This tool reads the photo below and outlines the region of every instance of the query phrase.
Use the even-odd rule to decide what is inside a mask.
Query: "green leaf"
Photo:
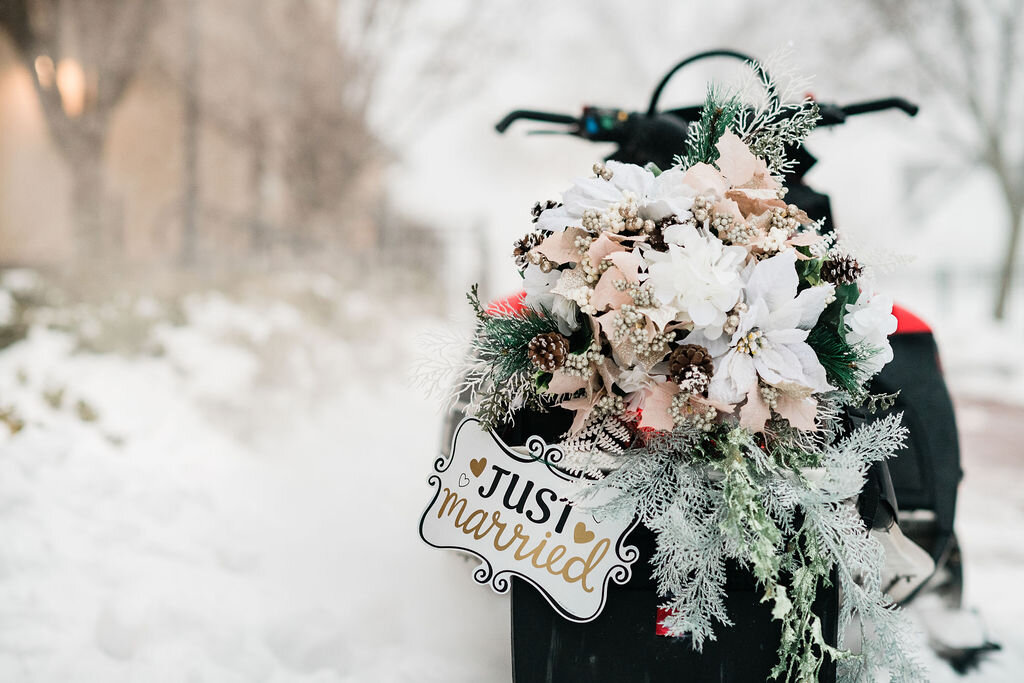
[[[774,605],[772,611],[772,619],[782,620],[792,609],[793,604],[788,596],[784,585],[779,584],[775,587],[774,594]]]
[[[798,260],[796,266],[797,272],[802,284],[804,283],[808,286],[816,286],[821,284],[820,272],[824,261],[821,259],[812,259],[808,260]],[[809,257],[811,252],[805,247],[799,247],[798,251]]]
[[[863,372],[859,369],[861,364],[873,355],[874,350],[862,345],[849,345],[839,332],[839,328],[829,321],[820,320],[808,335],[807,342],[813,349],[826,372],[826,376],[830,383],[854,395],[859,394],[862,390]]]
[[[856,284],[847,284],[837,287],[836,292],[836,301],[839,305],[837,320],[837,329],[842,334],[845,330],[845,317],[847,313],[847,305],[855,304],[859,297],[859,290]]]
[[[549,384],[553,377],[554,374],[538,370],[534,377],[534,384],[538,391],[544,393],[548,388]]]

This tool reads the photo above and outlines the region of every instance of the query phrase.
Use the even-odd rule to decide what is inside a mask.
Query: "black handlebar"
[[[715,49],[698,53],[684,59],[672,67],[655,87],[646,114],[632,113],[620,109],[585,107],[581,116],[576,116],[532,110],[518,110],[511,112],[496,124],[497,132],[503,133],[518,119],[566,125],[570,127],[562,133],[592,140],[624,143],[638,136],[649,136],[652,128],[677,128],[681,125],[685,134],[685,127],[700,116],[701,106],[686,107],[658,113],[658,105],[663,91],[674,76],[686,66],[705,59],[725,57],[744,61],[754,69],[764,85],[770,98],[778,99],[772,80],[762,64],[746,54],[732,49]],[[917,115],[918,107],[904,99],[894,97],[841,106],[819,103],[820,115],[818,126],[829,126],[844,123],[847,117],[890,109],[899,109],[911,116]]]
[[[919,110],[918,106],[902,98],[895,97],[870,101],[857,104],[848,105],[842,108],[845,115],[849,116],[886,110],[891,109],[898,109],[903,111],[907,114],[912,117],[916,116]]]
[[[676,155],[685,151],[689,125],[701,116],[702,104],[658,112],[657,107],[663,91],[674,75],[685,66],[706,58],[727,57],[744,60],[757,72],[770,98],[779,98],[764,67],[744,54],[733,50],[711,50],[696,54],[676,64],[661,80],[655,89],[646,112],[631,112],[622,109],[585,106],[579,116],[531,110],[518,110],[511,112],[495,125],[498,132],[503,133],[517,120],[526,120],[565,126],[564,129],[546,129],[532,132],[556,133],[574,136],[593,142],[609,142],[618,146],[609,158],[639,164],[651,162],[662,168],[672,164]],[[844,124],[850,116],[897,109],[913,117],[919,111],[917,106],[898,96],[850,104],[843,106],[819,102],[819,128]],[[791,152],[799,161],[786,181],[797,182],[814,163],[814,158],[804,149],[794,148]]]
[[[594,142],[612,142],[618,147],[608,158],[618,161],[642,165],[650,162],[661,168],[667,168],[674,163],[677,154],[685,152],[689,124],[700,118],[702,105],[658,111],[657,107],[662,93],[670,80],[680,69],[698,60],[715,57],[728,57],[745,60],[755,69],[765,87],[768,97],[778,99],[771,80],[761,65],[743,54],[732,50],[713,50],[697,54],[678,63],[664,76],[655,89],[646,112],[631,112],[622,109],[585,106],[580,116],[531,110],[518,110],[511,112],[495,125],[499,133],[504,133],[517,119],[567,126],[564,130],[550,129],[532,132],[558,133],[575,136]],[[786,184],[790,191],[789,197],[816,220],[823,220],[827,226],[833,225],[829,198],[807,186],[802,180],[816,160],[805,148],[796,146],[786,152],[794,163],[786,175]],[[898,96],[840,106],[819,102],[819,127],[844,124],[848,117],[898,108],[912,117],[918,113],[917,106]]]
[[[499,133],[504,133],[507,128],[514,122],[521,119],[544,122],[566,124],[578,124],[579,118],[569,115],[543,112],[531,110],[516,110],[511,112],[498,122],[495,127]]]
[[[607,136],[596,136],[592,129],[588,130],[587,124],[588,116],[603,116],[620,124],[653,115],[606,108],[584,107],[583,115],[579,116],[531,110],[516,110],[509,113],[495,125],[497,132],[504,133],[515,121],[522,120],[560,124],[571,126],[564,134],[602,141],[609,141]],[[817,127],[826,127],[843,124],[848,117],[894,109],[898,109],[913,117],[919,112],[919,107],[903,98],[891,97],[840,106],[818,102],[822,115]],[[694,120],[700,111],[701,105],[670,110],[666,113],[682,119],[687,122]]]
[[[678,71],[692,63],[706,59],[720,57],[727,57],[741,60],[752,66],[768,89],[770,98],[778,99],[777,93],[768,85],[772,82],[764,68],[757,60],[743,53],[729,49],[716,49],[697,53],[677,63],[662,79],[656,87],[652,95],[647,112],[648,117],[657,114],[657,107],[663,90]]]

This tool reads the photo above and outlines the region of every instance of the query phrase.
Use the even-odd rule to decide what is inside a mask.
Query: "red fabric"
[[[932,331],[929,325],[912,313],[901,307],[894,305],[892,311],[898,322],[897,329],[895,334],[918,333],[929,333]]]
[[[519,313],[525,308],[524,301],[526,294],[525,292],[520,292],[516,294],[493,302],[488,305],[486,312],[491,315],[503,312]]]
[[[669,636],[669,632],[667,628],[664,624],[664,620],[669,616],[673,614],[673,610],[662,607],[657,607],[657,615],[655,629],[656,636]]]

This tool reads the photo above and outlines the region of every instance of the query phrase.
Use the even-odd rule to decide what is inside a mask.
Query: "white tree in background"
[[[924,85],[943,94],[961,120],[948,127],[948,141],[954,142],[965,161],[986,168],[995,179],[1007,216],[1007,236],[1002,251],[994,310],[995,319],[1006,318],[1019,257],[1024,207],[1024,0],[871,0],[881,28],[897,36]]]

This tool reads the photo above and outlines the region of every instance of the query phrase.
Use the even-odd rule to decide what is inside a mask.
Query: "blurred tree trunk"
[[[104,139],[92,138],[88,144],[76,146],[76,152],[64,154],[72,173],[72,206],[76,223],[76,232],[75,236],[77,257],[81,260],[90,260],[108,252],[108,248],[115,242],[109,222],[109,209],[102,155]]]
[[[250,250],[254,253],[262,253],[266,251],[269,245],[268,226],[264,215],[265,209],[264,195],[265,191],[266,159],[267,150],[266,137],[263,122],[254,116],[250,121],[249,128],[250,147],[248,177],[249,189],[249,240]]]
[[[999,278],[995,311],[995,319],[1000,320],[1005,319],[1008,309],[1008,305],[1013,287],[1017,261],[1020,248],[1020,237],[1022,230],[1022,215],[1024,215],[1024,207],[1019,204],[1010,207],[1010,233],[1006,250],[1004,256]]]
[[[199,174],[198,165],[200,126],[200,107],[198,94],[200,67],[199,57],[200,45],[197,0],[185,0],[186,23],[185,32],[183,88],[184,109],[183,118],[183,169],[182,230],[179,262],[186,267],[195,265],[197,259],[198,243]]]
[[[33,81],[50,135],[72,174],[72,202],[75,224],[76,256],[84,263],[118,248],[122,241],[115,233],[105,175],[104,153],[111,117],[136,69],[153,13],[153,0],[0,0],[0,26],[7,31]],[[62,79],[62,72],[68,73],[72,78]]]

